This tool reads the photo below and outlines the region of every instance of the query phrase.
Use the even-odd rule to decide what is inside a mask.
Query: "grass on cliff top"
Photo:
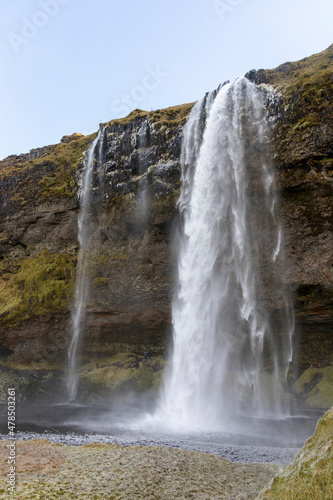
[[[65,136],[60,144],[47,146],[37,159],[29,159],[29,153],[17,156],[12,155],[0,162],[0,180],[7,178],[15,178],[13,193],[10,192],[12,202],[22,206],[34,200],[45,199],[53,199],[61,197],[72,198],[76,196],[76,186],[75,175],[83,155],[98,132],[87,136],[79,134],[74,134],[70,136]],[[183,126],[191,110],[193,102],[176,106],[149,112],[137,109],[124,118],[113,120],[107,123],[109,128],[118,125],[127,125],[138,117],[149,117],[150,122],[157,128],[164,126],[169,128]]]
[[[1,161],[0,162],[0,179],[5,177],[12,173],[17,173],[25,170],[30,167],[52,163],[58,166],[75,166],[81,158],[83,153],[89,146],[89,145],[96,136],[96,133],[90,135],[84,136],[80,134],[74,134],[71,136],[65,136],[65,141],[55,145],[47,146],[45,152],[40,154],[39,158],[28,160],[27,158],[29,153],[16,156],[17,155],[10,156]]]
[[[57,145],[51,154],[44,155],[33,161],[33,166],[44,166],[46,162],[56,166],[56,172],[50,176],[44,176],[39,183],[41,187],[43,196],[47,198],[59,195],[65,195],[69,197],[76,196],[75,173],[82,158],[83,153],[89,148],[90,144],[95,137],[97,133],[91,135],[85,136],[74,134],[74,139]]]
[[[119,119],[114,119],[107,123],[109,129],[116,124],[123,125],[128,125],[130,122],[139,117],[148,117],[151,124],[155,124],[155,127],[159,128],[164,125],[171,127],[178,126],[182,126],[185,122],[194,104],[195,103],[185,103],[185,104],[174,106],[167,108],[148,112],[140,109],[133,110],[130,114],[123,118]]]
[[[279,124],[279,132],[276,136],[276,143],[277,163],[283,166],[291,163],[303,165],[303,160],[307,159],[306,166],[325,171],[327,175],[332,175],[331,160],[328,153],[329,149],[329,135],[328,131],[333,125],[333,109],[332,105],[333,93],[333,44],[327,50],[295,62],[289,62],[271,70],[259,70],[259,76],[264,77],[262,80],[275,87],[277,91],[281,91],[284,110],[282,119]],[[317,138],[323,135],[322,144]]]
[[[282,474],[275,477],[269,489],[258,498],[261,500],[269,500],[273,499],[286,500],[306,500],[308,499],[333,500],[333,407],[319,421],[314,435],[308,440],[292,463],[288,466]]]
[[[293,113],[290,114],[292,121],[296,122],[291,130],[291,133],[301,132],[307,128],[321,124],[323,120],[322,116],[322,112],[331,110],[333,89],[333,44],[329,48],[322,52],[293,63],[286,63],[273,70],[266,70],[264,72],[269,84],[276,85],[278,90],[282,90],[287,107],[295,108]]]
[[[122,500],[143,499],[147,500],[196,499],[236,499],[251,500],[278,470],[280,466],[269,464],[252,464],[234,463],[210,454],[170,448],[154,447],[130,447],[96,443],[80,446],[61,446],[44,440],[16,441],[17,455],[17,476],[16,493],[12,496],[19,499],[113,499]],[[0,464],[0,495],[6,496],[7,485],[6,478],[8,464],[3,460]],[[4,458],[8,455],[5,441],[0,441],[0,453]]]
[[[305,90],[320,82],[322,82],[332,93],[333,87],[333,44],[325,50],[317,54],[307,57],[295,62],[287,62],[274,69],[268,70],[260,70],[265,76],[269,84],[276,86],[279,89],[284,90],[284,94],[290,94],[301,89]],[[317,96],[319,100],[324,98],[325,94],[325,89],[317,88]]]
[[[8,157],[0,162],[0,180],[9,177],[14,177],[16,180],[16,191],[22,191],[23,195],[27,194],[35,198],[41,196],[45,199],[55,197],[62,196],[71,198],[76,196],[76,191],[75,174],[83,154],[88,148],[92,140],[96,137],[96,132],[95,134],[84,136],[80,134],[74,134],[71,136],[66,136],[61,143],[46,147],[46,151],[40,155],[37,159],[28,160],[28,154]],[[22,205],[26,199],[20,199]]]
[[[33,316],[68,310],[68,305],[73,295],[76,258],[66,254],[51,254],[47,250],[37,256],[19,259],[15,270],[8,261],[2,261],[0,265],[0,325],[14,325]]]

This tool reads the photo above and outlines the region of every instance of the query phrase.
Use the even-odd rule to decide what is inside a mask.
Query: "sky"
[[[26,153],[33,148],[58,143],[63,136],[77,132],[88,134],[97,130],[100,123],[125,116],[135,108],[152,110],[198,100],[206,91],[214,89],[224,80],[233,80],[251,69],[273,68],[287,61],[294,61],[321,51],[333,43],[333,0],[73,0],[12,0],[1,3],[0,12],[0,159],[12,154]]]

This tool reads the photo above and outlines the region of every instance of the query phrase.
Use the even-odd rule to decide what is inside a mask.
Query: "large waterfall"
[[[173,329],[173,353],[156,417],[166,418],[169,426],[177,428],[205,428],[226,419],[242,414],[259,416],[280,414],[288,409],[288,401],[283,399],[282,392],[292,355],[291,344],[293,317],[283,279],[283,239],[277,211],[278,207],[273,168],[269,150],[269,129],[263,104],[262,92],[246,78],[240,78],[232,84],[227,83],[216,92],[210,93],[195,105],[184,129],[182,157],[182,189],[179,201],[179,208],[182,221],[182,235],[179,242],[178,283],[172,307]]]
[[[69,400],[74,400],[77,394],[78,378],[79,378],[77,363],[79,344],[84,321],[85,309],[87,302],[89,290],[89,278],[88,274],[90,239],[92,232],[91,227],[93,223],[93,207],[94,173],[98,170],[98,177],[99,185],[102,185],[103,144],[105,128],[100,130],[84,157],[83,172],[83,182],[80,200],[80,212],[78,222],[78,230],[79,252],[77,270],[75,294],[75,305],[72,314],[73,333],[68,353],[69,365],[67,385],[69,397]]]

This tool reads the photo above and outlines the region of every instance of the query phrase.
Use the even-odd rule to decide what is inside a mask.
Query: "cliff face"
[[[94,178],[89,266],[89,294],[81,361],[90,377],[93,368],[102,368],[102,373],[92,373],[93,380],[85,380],[89,393],[99,387],[107,369],[110,384],[118,388],[117,372],[134,366],[124,379],[132,379],[127,388],[143,389],[152,385],[156,372],[161,370],[170,318],[171,286],[173,273],[169,239],[180,185],[180,156],[182,127],[193,105],[189,104],[150,113],[135,110],[127,118],[100,125],[105,131],[103,138],[104,169],[102,182]],[[72,332],[71,310],[74,302],[74,283],[78,249],[78,233],[77,222],[79,206],[77,193],[82,189],[82,155],[96,135],[85,137],[75,134],[62,139],[61,144],[34,151],[29,155],[8,158],[1,162],[0,194],[2,215],[0,248],[1,256],[0,315],[3,391],[11,377],[20,377],[15,386],[22,387],[22,398],[36,397],[36,378],[40,386],[41,397],[61,393],[67,361],[67,351]],[[136,369],[146,352],[149,356],[143,370]]]
[[[333,296],[332,292],[333,276],[333,199],[332,195],[333,183],[333,111],[332,107],[333,95],[333,44],[326,51],[294,63],[286,63],[274,70],[260,70],[250,75],[256,83],[263,86],[272,85],[282,98],[276,109],[277,122],[273,130],[273,145],[280,189],[282,216],[285,228],[286,251],[289,268],[288,280],[294,293],[294,300],[297,319],[294,346],[296,359],[301,372],[316,362],[322,367],[332,363],[333,347],[332,331],[333,309]]]
[[[170,308],[175,267],[174,250],[170,240],[177,214],[176,204],[180,186],[180,159],[182,128],[193,105],[189,104],[148,113],[138,110],[121,120],[115,120],[104,125],[103,146],[104,163],[103,180],[94,178],[89,275],[90,284],[85,327],[82,344],[80,396],[85,397],[97,392],[104,397],[112,391],[139,390],[156,387],[159,381],[170,330]],[[21,400],[49,396],[52,400],[61,393],[72,326],[71,315],[78,248],[77,236],[78,196],[81,187],[82,155],[95,136],[74,135],[63,137],[61,144],[35,150],[28,155],[12,156],[0,162],[0,346],[3,392],[11,380],[19,388]],[[327,51],[295,63],[288,63],[274,70],[251,71],[247,77],[264,88],[268,85],[279,93],[279,98],[267,105],[274,120],[272,145],[277,167],[288,267],[287,276],[295,299],[297,323],[294,348],[301,372],[314,362],[326,365],[332,363],[333,283],[332,226],[333,138],[332,132],[333,50],[333,45]]]

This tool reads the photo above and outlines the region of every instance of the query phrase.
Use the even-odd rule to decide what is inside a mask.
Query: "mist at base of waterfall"
[[[153,413],[153,403],[145,397],[133,396],[125,400],[120,399],[111,405],[75,403],[75,404],[61,403],[53,405],[18,405],[16,439],[45,439],[67,445],[81,445],[94,442],[109,443],[130,446],[165,446],[210,453],[232,461],[255,462],[288,463],[294,458],[308,437],[314,432],[317,420],[323,414],[318,412],[308,412],[281,419],[237,419],[230,430],[214,429],[205,432],[173,431],[164,429],[151,420]],[[7,439],[7,429],[4,423],[6,419],[1,419],[0,432],[0,439]],[[7,407],[0,404],[0,414],[5,414]]]

